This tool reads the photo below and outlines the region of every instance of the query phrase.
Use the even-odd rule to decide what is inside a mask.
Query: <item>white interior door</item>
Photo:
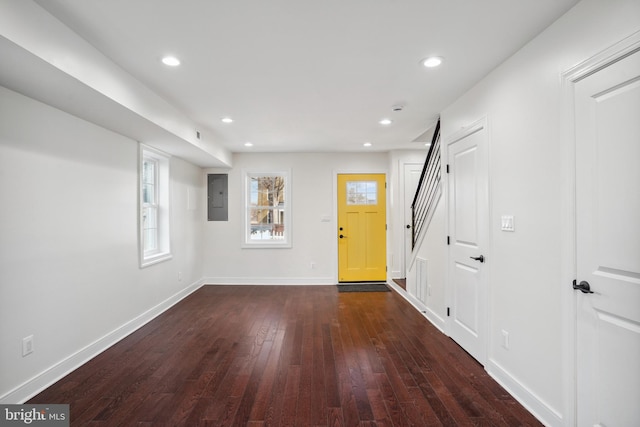
[[[576,133],[576,249],[577,282],[590,285],[590,294],[576,290],[577,306],[577,349],[576,353],[577,383],[577,426],[640,426],[640,53],[636,53],[575,83]]]
[[[406,278],[406,273],[409,267],[410,260],[410,256],[412,252],[412,211],[411,206],[420,178],[422,172],[423,164],[413,163],[406,163],[404,166],[404,222],[405,226],[404,230],[404,253],[403,255],[404,261],[403,265],[404,269],[403,273]]]
[[[449,282],[450,316],[449,333],[452,338],[481,363],[485,364],[487,343],[486,318],[487,295],[486,258],[488,227],[488,157],[485,125],[483,121],[465,130],[447,144],[448,174],[448,217],[450,244],[449,249]]]

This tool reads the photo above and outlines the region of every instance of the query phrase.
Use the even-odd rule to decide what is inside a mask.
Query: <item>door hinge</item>
[[[447,245],[450,245],[450,236],[447,236]]]
[[[448,174],[450,173],[450,169],[449,164],[446,164],[446,173]]]
[[[447,307],[447,315],[449,318],[450,314],[450,307]]]

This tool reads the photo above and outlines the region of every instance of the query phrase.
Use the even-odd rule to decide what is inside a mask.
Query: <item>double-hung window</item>
[[[289,171],[275,172],[264,172],[244,171],[245,183],[244,187],[245,213],[244,223],[245,227],[243,247],[258,247],[287,248],[291,247],[291,190],[290,175]]]
[[[142,268],[171,258],[169,224],[169,157],[164,153],[141,144],[140,149],[139,188],[140,197],[139,206],[140,216],[139,220],[140,238],[140,264]]]

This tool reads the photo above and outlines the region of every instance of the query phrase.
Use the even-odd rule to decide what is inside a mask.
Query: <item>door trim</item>
[[[441,153],[443,161],[441,166],[444,170],[450,161],[449,156],[449,146],[463,139],[483,130],[486,132],[485,144],[486,144],[487,169],[485,193],[487,197],[487,215],[485,229],[486,248],[483,252],[488,259],[492,259],[492,239],[490,227],[490,220],[492,216],[491,189],[491,166],[490,161],[491,157],[489,128],[487,114],[449,136],[442,135]],[[480,361],[487,371],[490,361],[489,351],[491,342],[489,316],[491,311],[490,302],[491,264],[487,264],[484,270],[486,288],[483,296],[484,312],[483,324],[485,328],[484,332],[486,337],[485,344]],[[445,271],[446,289],[446,305],[451,308],[454,298],[450,272],[450,265],[452,261],[451,246],[447,246],[446,253],[446,267]],[[442,186],[446,211],[445,220],[446,235],[450,235],[450,198],[449,185],[450,175],[443,170],[443,177]],[[452,317],[446,317],[444,325],[445,333],[451,337],[451,327]]]
[[[388,229],[389,227],[390,213],[389,208],[390,204],[389,189],[389,171],[385,169],[379,168],[361,169],[363,168],[352,168],[343,169],[332,169],[332,214],[334,229],[334,237],[335,235],[332,257],[333,280],[335,284],[339,283],[338,258],[338,248],[339,242],[337,237],[338,209],[338,175],[345,174],[384,174],[387,185],[386,194],[386,218]],[[386,258],[387,266],[390,266],[390,246],[389,238],[386,239]],[[391,281],[390,276],[388,271],[387,278],[387,282]],[[387,235],[388,238],[388,230]]]
[[[411,210],[411,206],[408,204],[409,202],[405,197],[405,187],[406,183],[405,176],[405,168],[408,166],[417,166],[424,167],[424,160],[422,163],[413,161],[401,161],[399,168],[399,189],[398,189],[400,200],[401,198],[400,204],[402,208],[402,221],[399,225],[401,226],[402,234],[401,263],[401,273],[406,279],[407,273],[413,266],[417,257],[417,253],[408,252],[406,251],[407,245],[407,238],[405,216],[407,210]]]
[[[563,311],[562,315],[563,357],[562,365],[563,371],[563,398],[565,403],[562,418],[565,425],[575,425],[577,414],[577,371],[576,367],[577,353],[577,316],[576,293],[571,287],[572,280],[577,279],[576,214],[576,147],[574,95],[576,83],[585,78],[640,50],[640,30],[634,33],[573,67],[568,69],[561,74],[563,108],[561,112],[561,161],[563,173],[561,185],[562,198],[561,239],[561,296]]]

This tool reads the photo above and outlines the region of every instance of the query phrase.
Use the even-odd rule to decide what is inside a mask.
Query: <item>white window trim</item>
[[[138,183],[139,203],[138,201],[139,256],[140,268],[144,268],[170,259],[172,258],[170,238],[170,156],[163,152],[143,144],[139,144],[139,160]],[[157,221],[158,233],[157,237],[158,247],[155,251],[145,251],[144,244],[143,213],[143,162],[145,158],[152,158],[157,164],[156,174],[157,180],[156,184],[157,202]]]
[[[291,169],[285,170],[269,171],[254,169],[242,169],[243,183],[243,239],[241,245],[242,248],[292,248],[292,201],[291,197],[292,191]],[[259,241],[250,239],[251,232],[250,215],[250,178],[257,176],[283,176],[285,181],[284,229],[284,239],[278,240]]]

